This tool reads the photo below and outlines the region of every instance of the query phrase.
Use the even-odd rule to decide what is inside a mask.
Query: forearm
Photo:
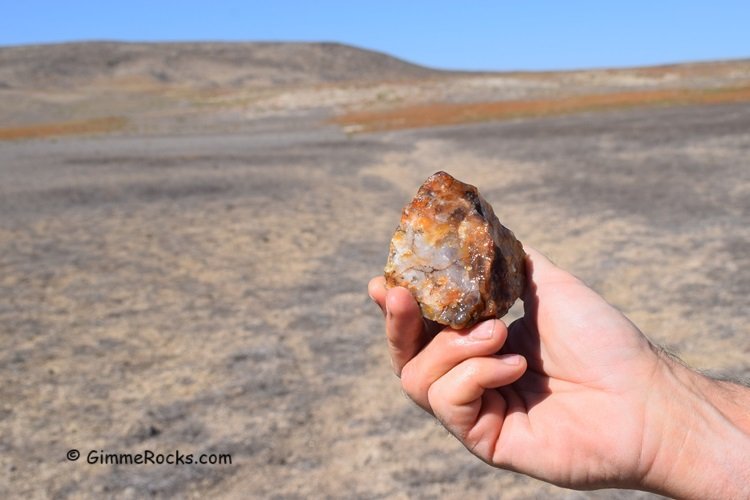
[[[736,384],[710,379],[668,358],[662,367],[661,383],[654,387],[656,402],[652,411],[661,412],[656,418],[662,424],[650,438],[657,440],[650,470],[644,481],[647,489],[679,498],[750,498],[750,389]]]

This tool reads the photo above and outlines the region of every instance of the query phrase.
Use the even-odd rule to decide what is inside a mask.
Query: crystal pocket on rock
[[[482,198],[476,187],[464,183],[441,171],[429,177],[419,189],[417,195],[403,210],[400,223],[393,236],[385,272],[386,286],[390,288],[400,286],[407,288],[417,301],[425,318],[459,329],[468,327],[483,319],[502,317],[522,294],[525,286],[525,253],[521,244],[510,231],[500,223],[491,206]]]

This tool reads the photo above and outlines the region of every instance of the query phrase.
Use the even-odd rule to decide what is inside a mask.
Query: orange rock
[[[525,286],[525,253],[521,244],[508,229],[499,222],[491,206],[482,198],[476,187],[457,180],[445,172],[437,172],[425,181],[414,198],[403,210],[400,224],[393,236],[385,272],[387,287],[403,286],[410,291],[419,304],[425,318],[459,329],[466,328],[483,319],[502,317],[522,294]]]

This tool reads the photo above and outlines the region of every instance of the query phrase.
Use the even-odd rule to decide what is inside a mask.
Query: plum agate
[[[492,208],[479,193],[476,187],[457,180],[445,172],[437,172],[425,181],[414,198],[403,210],[400,224],[392,238],[388,260],[384,271],[387,288],[399,286],[407,288],[417,301],[425,318],[458,329],[466,328],[483,319],[502,317],[522,294],[525,286],[525,253],[521,244],[508,229],[500,223]]]

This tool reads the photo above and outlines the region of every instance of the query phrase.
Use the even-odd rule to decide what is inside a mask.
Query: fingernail
[[[515,354],[511,354],[505,355],[499,357],[498,359],[505,364],[512,366],[518,366],[521,362],[522,356]]]
[[[471,330],[469,334],[472,339],[477,340],[487,340],[492,338],[494,332],[495,326],[495,320],[490,320],[482,323]]]

